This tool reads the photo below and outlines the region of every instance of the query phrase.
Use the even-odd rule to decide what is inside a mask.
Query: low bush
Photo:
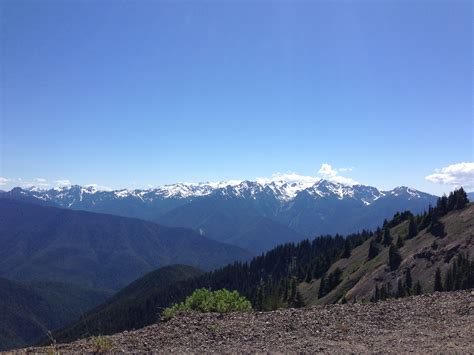
[[[181,303],[172,305],[164,310],[162,315],[162,319],[167,320],[173,318],[177,313],[189,311],[206,312],[216,312],[220,313],[235,312],[247,312],[252,310],[251,303],[245,297],[240,295],[237,291],[230,291],[224,289],[213,291],[203,288],[196,290]]]

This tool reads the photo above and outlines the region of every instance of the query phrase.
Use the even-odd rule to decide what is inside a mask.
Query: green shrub
[[[246,298],[242,296],[236,291],[228,291],[227,289],[223,289],[215,291],[210,291],[207,289],[204,288],[196,290],[181,303],[172,305],[163,311],[162,318],[165,320],[173,318],[178,313],[187,311],[210,312],[226,313],[229,312],[247,312],[252,310],[251,303]]]
[[[109,351],[112,347],[112,345],[110,341],[105,337],[103,336],[93,337],[92,341],[94,349],[94,353],[105,353]]]

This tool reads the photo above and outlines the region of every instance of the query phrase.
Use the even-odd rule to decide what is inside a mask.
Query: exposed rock
[[[235,313],[225,315],[194,313],[183,314],[167,322],[155,324],[135,331],[130,331],[104,337],[110,352],[284,352],[363,353],[374,352],[385,353],[389,352],[396,353],[414,352],[419,353],[474,353],[474,290],[454,292],[437,293],[375,303],[359,304],[339,304],[313,307],[304,309],[288,309],[269,312]],[[55,350],[62,353],[73,352],[97,352],[97,338],[88,338],[68,344],[58,344]],[[25,353],[45,353],[52,350],[48,347],[23,349],[18,352]]]

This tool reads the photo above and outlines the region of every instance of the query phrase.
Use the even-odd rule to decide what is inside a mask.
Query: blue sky
[[[450,190],[451,186],[429,182],[425,177],[453,164],[473,161],[472,66],[473,59],[472,6],[470,1],[226,1],[47,1],[1,0],[1,75],[0,178],[3,189],[39,178],[52,182],[65,179],[78,184],[95,183],[113,188],[138,187],[183,181],[207,181],[268,176],[278,172],[317,175],[323,162],[335,168],[354,168],[341,173],[359,182],[387,189],[403,184],[434,193]],[[454,182],[442,179],[436,182]]]

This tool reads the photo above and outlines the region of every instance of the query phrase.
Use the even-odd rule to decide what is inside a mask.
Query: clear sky
[[[138,187],[183,181],[209,181],[270,176],[278,171],[316,176],[323,162],[335,168],[353,168],[343,174],[359,182],[387,189],[403,184],[437,194],[451,187],[427,181],[425,177],[459,162],[474,162],[472,1],[467,1],[273,1],[50,1],[0,0],[1,52],[0,188],[4,189],[40,178],[51,184],[56,180],[67,180],[79,184],[94,183],[114,188]],[[464,178],[474,178],[474,169],[468,163],[468,172],[462,171]],[[446,182],[449,176],[435,181]]]

